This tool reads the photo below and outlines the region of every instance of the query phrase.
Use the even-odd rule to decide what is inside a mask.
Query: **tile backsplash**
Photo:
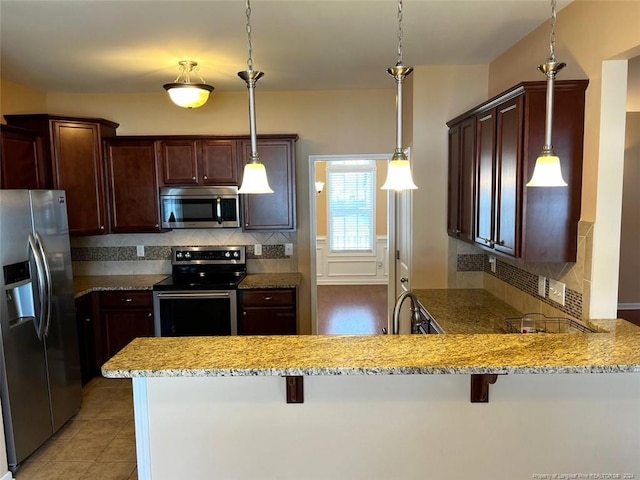
[[[171,270],[171,246],[182,246],[246,245],[247,249],[247,268],[250,273],[272,272],[277,273],[298,271],[297,260],[297,234],[293,232],[244,232],[240,229],[202,229],[194,230],[184,229],[155,234],[113,234],[101,236],[77,237],[71,239],[71,250],[74,275],[160,274],[169,274]],[[284,250],[285,243],[292,243],[294,247],[294,255],[285,257]],[[255,244],[262,244],[262,255],[256,256],[253,249]],[[137,246],[144,246],[144,257],[137,257]]]
[[[578,257],[576,263],[542,264],[522,264],[518,261],[496,256],[496,272],[492,272],[489,260],[490,254],[480,248],[450,238],[449,288],[484,288],[523,313],[543,313],[549,316],[568,316],[578,320],[590,318],[588,308],[589,304],[591,280],[591,263],[593,239],[593,223],[580,221],[578,232]],[[538,295],[538,275],[557,280],[566,284],[565,305],[561,306],[548,298],[548,280],[545,299]]]

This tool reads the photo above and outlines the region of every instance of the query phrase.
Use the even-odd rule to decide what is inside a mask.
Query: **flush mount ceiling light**
[[[256,127],[255,100],[255,86],[258,80],[263,76],[263,72],[253,70],[253,66],[251,30],[250,18],[251,12],[250,0],[246,0],[246,17],[247,19],[246,28],[248,40],[248,47],[249,57],[247,62],[248,70],[244,71],[238,72],[238,76],[246,82],[249,94],[249,117],[250,129],[251,151],[249,161],[244,168],[243,178],[241,186],[237,193],[246,194],[256,194],[273,193],[273,190],[269,186],[265,167],[261,162],[257,150]]]
[[[400,191],[419,188],[413,183],[409,160],[402,146],[402,127],[403,117],[402,113],[403,101],[403,91],[402,87],[404,79],[413,72],[413,68],[405,66],[402,59],[402,39],[403,35],[402,24],[403,15],[402,6],[403,8],[402,0],[398,0],[398,59],[396,65],[387,69],[387,71],[396,81],[397,88],[396,109],[396,146],[395,151],[388,166],[388,171],[386,180],[380,189]]]
[[[181,107],[190,109],[199,107],[203,105],[207,102],[210,93],[214,90],[213,86],[207,85],[198,72],[197,62],[187,60],[183,60],[179,62],[180,73],[174,82],[163,85],[164,89],[167,90],[172,101],[177,105]],[[199,79],[199,83],[190,81],[192,72]]]
[[[556,75],[567,64],[557,62],[555,55],[556,0],[551,0],[551,23],[550,46],[550,56],[546,63],[538,66],[538,68],[547,78],[545,134],[545,143],[542,152],[536,161],[533,174],[531,180],[525,185],[528,187],[557,187],[568,186],[562,176],[560,161],[559,157],[555,154],[552,144],[552,137],[554,97],[554,83]]]

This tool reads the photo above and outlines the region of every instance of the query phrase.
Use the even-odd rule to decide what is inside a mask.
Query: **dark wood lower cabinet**
[[[243,335],[297,335],[297,311],[296,292],[295,288],[283,289],[239,290],[239,305],[238,334]]]
[[[81,375],[82,385],[86,384],[89,380],[98,374],[99,370],[99,366],[97,363],[95,341],[95,327],[93,307],[93,294],[87,294],[75,300],[77,328],[78,338]]]
[[[108,360],[135,338],[145,336],[154,336],[152,293],[140,291],[128,291],[124,292],[101,292],[100,304],[102,313],[103,347]]]

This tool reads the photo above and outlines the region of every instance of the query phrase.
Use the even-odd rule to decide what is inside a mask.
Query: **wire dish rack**
[[[535,313],[528,313],[522,317],[505,319],[506,327],[508,333],[597,333],[593,329],[574,320],[562,317],[548,317],[543,314]]]

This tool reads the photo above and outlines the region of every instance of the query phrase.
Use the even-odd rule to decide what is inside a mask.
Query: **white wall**
[[[331,253],[328,238],[322,236],[316,238],[316,279],[318,285],[354,285],[389,284],[389,272],[387,236],[377,236],[374,252],[352,253]]]
[[[142,379],[148,386],[152,480],[263,479],[325,480],[329,479],[378,480],[509,480],[537,478],[533,474],[597,474],[632,475],[626,478],[640,478],[640,422],[640,378],[638,374],[501,375],[491,388],[489,404],[469,403],[469,375],[360,376],[308,376],[304,378],[304,404],[285,404],[285,378],[273,377],[157,378]]]

